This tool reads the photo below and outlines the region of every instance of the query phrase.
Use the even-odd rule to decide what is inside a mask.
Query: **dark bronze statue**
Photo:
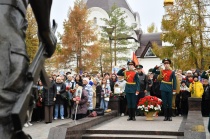
[[[1,27],[0,32],[0,139],[26,139],[31,138],[22,131],[22,127],[25,121],[26,117],[26,112],[28,108],[31,97],[30,93],[34,82],[36,81],[39,76],[44,84],[47,85],[47,79],[45,71],[43,67],[44,59],[48,57],[51,57],[55,50],[57,40],[54,33],[56,26],[55,22],[53,22],[53,26],[54,30],[50,28],[50,15],[52,0],[0,0],[0,23]],[[37,54],[34,60],[29,67],[29,59],[26,51],[25,40],[25,32],[27,28],[27,22],[25,18],[26,14],[26,10],[29,2],[32,8],[38,24],[38,29],[40,42],[40,46]]]

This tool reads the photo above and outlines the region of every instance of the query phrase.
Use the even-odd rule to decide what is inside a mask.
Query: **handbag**
[[[96,117],[97,115],[96,111],[91,112],[88,116],[89,117]]]
[[[60,94],[62,99],[68,100],[66,99],[68,99],[67,94],[65,91],[64,93],[62,93]]]
[[[105,97],[104,100],[105,101],[109,101],[109,97]]]
[[[98,108],[92,110],[96,112],[98,116],[103,116],[104,114],[104,109]]]

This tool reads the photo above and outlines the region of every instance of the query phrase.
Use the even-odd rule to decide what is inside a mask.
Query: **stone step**
[[[179,138],[180,139],[184,137],[184,132],[180,132],[162,131],[144,131],[126,130],[86,130],[85,134],[81,137],[84,139],[91,139],[102,138],[111,139],[115,138],[124,139],[138,138],[153,139],[175,139]]]
[[[178,136],[184,136],[184,132],[180,131],[149,131],[133,130],[97,130],[87,129],[85,133],[88,134],[119,134],[134,135],[163,135]]]
[[[84,134],[82,137],[82,139],[184,139],[184,137],[178,136],[162,135],[130,135],[126,134],[128,135],[124,134]]]

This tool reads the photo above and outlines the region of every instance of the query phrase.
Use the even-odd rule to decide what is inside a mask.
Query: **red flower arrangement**
[[[152,112],[161,111],[162,100],[154,96],[145,96],[145,97],[140,99],[137,105],[137,108],[144,112],[148,112],[147,113],[152,111],[154,111]]]
[[[66,91],[70,90],[70,87],[68,86],[66,86]]]
[[[73,95],[76,91],[76,89],[70,89],[70,91]]]

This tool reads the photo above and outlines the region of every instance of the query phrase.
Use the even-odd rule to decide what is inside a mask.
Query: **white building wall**
[[[101,26],[105,26],[104,20],[103,22],[101,19],[104,18],[108,19],[109,17],[106,11],[101,8],[97,7],[93,7],[87,10],[91,11],[90,12],[88,19],[88,20],[92,20],[93,21],[95,17],[97,20],[97,25],[99,28],[97,29],[100,29]],[[136,22],[135,18],[132,13],[128,10],[122,7],[119,8],[123,11],[125,11],[125,16],[127,16],[127,19],[126,17],[125,21],[129,27],[130,26],[136,24],[137,26],[135,27],[139,27],[140,25],[139,20],[140,22],[139,17],[137,21]],[[130,47],[130,49],[126,55],[129,59],[132,59],[132,55],[134,51],[139,47],[137,45],[136,47],[133,43],[132,45],[127,46],[129,49]],[[126,63],[128,62],[126,61],[124,62],[118,62],[116,66],[119,67],[125,64]],[[133,30],[132,35],[132,37],[136,39],[137,41],[137,36]],[[130,42],[134,42],[134,40],[129,40]],[[137,48],[132,48],[135,47]]]
[[[108,19],[109,17],[106,11],[101,8],[97,7],[93,7],[87,10],[91,11],[90,12],[88,19],[89,20],[93,20],[95,16],[97,20],[97,25],[100,26],[104,26],[105,25],[104,21],[101,20],[101,18],[105,18]]]
[[[162,62],[162,60],[158,58],[145,58],[143,59],[139,59],[139,62],[142,66],[143,64],[143,69],[146,74],[147,74],[149,69],[154,68],[157,64],[159,66]]]

